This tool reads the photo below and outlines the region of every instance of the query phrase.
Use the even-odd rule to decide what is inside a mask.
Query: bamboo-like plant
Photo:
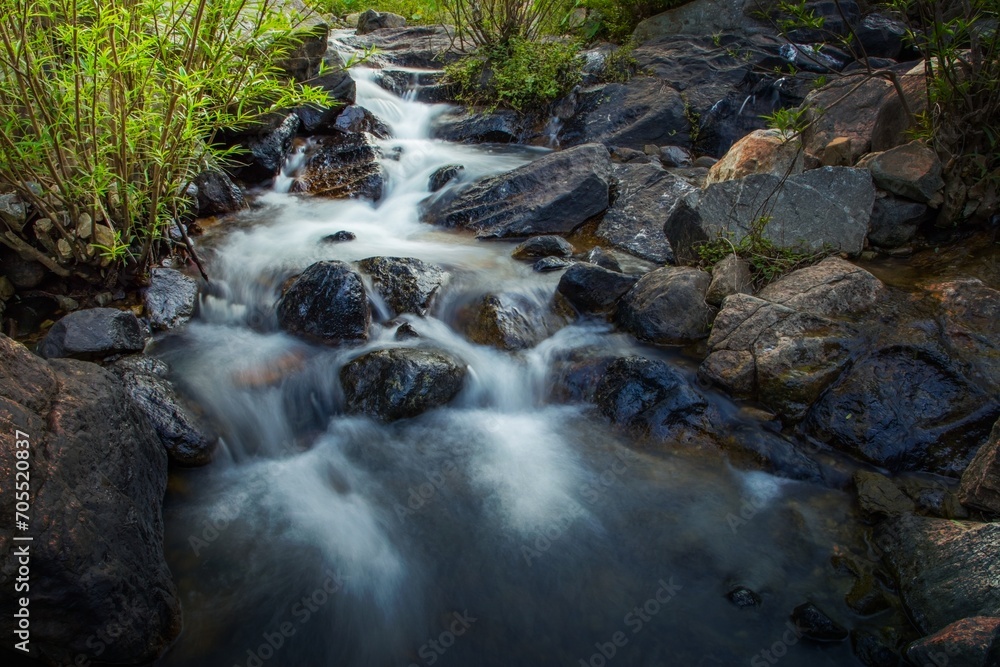
[[[506,48],[515,40],[536,41],[553,25],[560,13],[566,10],[565,0],[442,0],[443,13],[448,21],[454,25],[458,38],[462,41],[469,40],[475,47]]]
[[[141,273],[151,262],[168,224],[184,215],[191,203],[184,193],[195,174],[218,166],[230,152],[212,144],[218,129],[247,127],[269,111],[305,102],[325,103],[326,94],[281,78],[276,64],[293,49],[292,31],[296,18],[279,12],[273,0],[0,0],[0,183],[0,189],[14,190],[48,221],[52,236],[41,239],[37,227],[0,229],[0,241],[25,257],[39,261],[58,275],[113,280],[124,265],[132,261]]]

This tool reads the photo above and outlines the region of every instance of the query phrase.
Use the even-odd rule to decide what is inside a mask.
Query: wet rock
[[[876,193],[869,174],[866,170],[841,167],[823,167],[784,179],[766,173],[710,185],[699,196],[687,196],[684,206],[674,207],[663,229],[678,259],[698,260],[695,248],[699,243],[727,233],[737,243],[761,224],[763,212],[767,212],[762,235],[780,248],[803,248],[816,251],[833,248],[855,255],[862,251]]]
[[[384,175],[378,160],[380,154],[378,148],[366,134],[344,134],[342,135],[316,137],[307,144],[305,159],[302,170],[292,187],[293,191],[338,198],[363,198],[375,201],[381,197],[384,185]]]
[[[4,222],[10,229],[20,231],[24,226],[27,220],[28,207],[17,193],[4,193],[0,195],[0,221]]]
[[[611,312],[621,297],[634,286],[639,278],[587,263],[577,263],[566,271],[561,278],[556,291],[580,313],[589,314],[605,314]]]
[[[398,341],[403,341],[421,338],[419,334],[411,324],[407,322],[403,322],[396,330],[394,334],[394,339]]]
[[[838,642],[847,639],[848,631],[812,603],[804,603],[793,610],[791,617],[795,625],[805,638],[819,642]]]
[[[886,595],[882,590],[873,573],[866,570],[857,577],[849,592],[845,596],[845,602],[850,609],[863,616],[869,616],[889,609],[891,605]]]
[[[864,17],[854,28],[854,42],[861,47],[859,51],[865,54],[870,58],[880,58],[897,59],[903,48],[903,43],[907,33],[906,25],[902,22],[877,13],[871,13]]]
[[[615,166],[614,175],[617,182],[616,198],[597,228],[596,236],[614,247],[646,260],[661,264],[674,263],[674,255],[662,228],[668,212],[678,200],[697,190],[686,182],[653,164]]]
[[[597,386],[594,401],[602,413],[614,423],[656,438],[667,438],[677,426],[702,426],[702,416],[708,405],[704,397],[690,385],[681,373],[664,362],[635,356],[618,359],[610,364]]]
[[[356,105],[351,105],[342,110],[337,116],[332,129],[347,134],[369,133],[380,139],[388,138],[391,134],[389,128],[379,119],[366,108]]]
[[[326,236],[321,239],[321,243],[342,243],[356,240],[356,235],[348,231],[342,230]]]
[[[1000,584],[996,555],[1000,549],[1000,525],[938,519],[908,515],[882,523],[876,528],[875,543],[883,552],[883,558],[898,585],[901,597],[913,622],[924,633],[936,632],[957,621],[976,616],[1000,617]]]
[[[932,212],[926,204],[903,200],[890,196],[878,196],[873,207],[868,238],[871,244],[886,249],[892,249],[901,247],[912,241],[921,226],[932,218]]]
[[[612,271],[621,272],[622,268],[618,260],[611,254],[600,247],[594,247],[584,256],[584,261]]]
[[[83,657],[96,661],[94,637],[105,636],[109,627],[121,630],[115,641],[102,644],[101,661],[118,664],[142,664],[155,661],[181,632],[181,611],[169,568],[164,559],[162,504],[167,482],[167,455],[144,415],[137,409],[115,376],[94,364],[73,360],[44,361],[0,334],[0,427],[11,436],[0,439],[0,471],[6,479],[15,480],[15,429],[29,433],[32,451],[30,497],[33,518],[31,550],[31,618],[45,620],[31,625],[31,650],[47,664],[71,664]],[[4,525],[14,527],[14,483],[0,488],[0,503]],[[13,592],[16,567],[0,570],[0,585]],[[0,630],[14,637],[15,621],[11,613],[0,618]],[[0,534],[0,548],[10,555],[15,546],[9,529]]]
[[[345,263],[337,261],[323,261],[311,265],[296,279],[278,302],[276,308],[279,325],[288,332],[329,343],[367,340],[371,313],[364,285],[360,276]]]
[[[686,168],[692,166],[694,157],[688,149],[680,146],[664,146],[659,149],[658,156],[663,167],[668,168]]]
[[[407,25],[407,20],[402,16],[389,12],[379,12],[373,9],[369,9],[358,16],[357,29],[357,35],[364,35],[379,30],[389,28],[401,28]]]
[[[637,43],[668,36],[698,34],[714,34],[732,30],[736,31],[745,30],[762,29],[765,24],[760,21],[753,12],[757,7],[754,0],[696,0],[644,20],[639,23],[633,34],[634,38]]]
[[[746,587],[740,586],[729,591],[726,596],[728,600],[740,609],[744,609],[758,607],[762,604],[762,599],[758,594]]]
[[[891,345],[875,351],[858,360],[823,396],[811,410],[806,429],[832,446],[856,457],[892,471],[919,470],[954,476],[961,474],[1000,413],[1000,403],[965,378],[951,360],[929,347]]]
[[[659,344],[682,344],[705,338],[709,332],[709,327],[716,313],[716,309],[706,303],[705,298],[711,279],[709,273],[688,267],[665,267],[644,275],[622,299],[618,310],[617,321],[622,328],[632,333],[640,339]]]
[[[229,145],[240,144],[247,152],[238,154],[233,157],[234,166],[229,171],[247,184],[258,184],[273,178],[279,172],[301,123],[298,116],[293,113],[285,116],[269,116],[270,121],[245,132],[226,134],[222,137],[223,142]]]
[[[432,131],[434,138],[457,143],[522,143],[527,137],[528,129],[525,117],[512,110],[504,109],[489,112],[463,109],[443,114],[435,120]]]
[[[770,432],[755,425],[748,426],[731,420],[715,427],[715,439],[726,452],[733,465],[754,469],[761,469],[785,478],[819,483],[823,482],[823,474],[818,464],[799,449],[797,445],[778,434]]]
[[[550,376],[552,384],[552,394],[555,400],[578,403],[583,402],[592,403],[598,384],[610,365],[618,358],[604,349],[594,347],[569,349],[554,360],[550,368]]]
[[[931,149],[919,142],[916,141],[868,156],[861,163],[869,169],[876,184],[881,188],[889,192],[911,200],[936,206],[943,201],[942,191],[944,187],[942,164],[936,153]]]
[[[960,501],[965,506],[996,515],[1000,515],[1000,419],[994,425],[990,435],[979,449],[976,455],[961,477]]]
[[[690,124],[687,117],[684,101],[680,94],[659,78],[639,76],[626,83],[614,83],[586,88],[578,94],[578,113],[565,122],[559,137],[560,145],[567,146],[591,143],[599,143],[642,150],[645,145],[671,143],[685,145],[690,142]]]
[[[476,231],[479,238],[505,238],[549,234],[567,234],[608,207],[611,176],[611,161],[606,149],[599,145],[587,145],[550,154],[510,172],[480,180],[465,187],[446,190],[426,205],[423,214],[424,221],[448,227],[461,227]]]
[[[339,109],[341,105],[354,105],[356,100],[356,83],[345,66],[346,64],[336,50],[330,50],[324,55],[325,72],[320,74],[310,81],[310,85],[315,86],[325,91],[330,99],[340,103],[335,106],[329,108],[334,110]]]
[[[906,657],[913,665],[936,665],[945,664],[955,667],[995,667],[998,654],[994,649],[1000,645],[1000,618],[977,616],[956,621],[932,635],[923,638],[909,645],[905,652]]]
[[[410,313],[424,315],[430,307],[434,297],[447,279],[447,275],[441,267],[427,263],[415,258],[373,257],[359,261],[359,269],[372,277],[374,287],[395,315]]]
[[[769,174],[780,178],[801,173],[804,169],[804,154],[800,140],[773,129],[755,130],[735,143],[718,162],[711,167],[705,185],[731,180],[739,179],[755,174]]]
[[[462,388],[467,371],[466,366],[449,355],[437,351],[403,348],[394,348],[366,353],[344,366],[340,374],[348,407],[352,412],[359,412],[388,422],[416,416],[431,409],[445,405],[455,397]]]
[[[154,268],[151,272],[150,285],[144,293],[145,314],[154,330],[168,330],[182,325],[190,319],[194,312],[198,297],[198,283],[193,279],[174,269]]]
[[[138,320],[133,313],[110,308],[92,308],[73,312],[66,315],[54,324],[38,347],[38,352],[44,359],[71,358],[89,360],[98,359],[115,354],[142,351],[145,345],[146,337]]]
[[[448,165],[438,169],[430,176],[428,185],[430,192],[437,192],[442,189],[451,182],[460,178],[465,168],[461,165]]]
[[[218,438],[183,402],[167,378],[168,369],[165,363],[150,357],[133,356],[122,359],[109,366],[109,370],[119,377],[123,386],[137,407],[146,417],[169,456],[171,462],[186,467],[207,465],[211,460]]]
[[[748,262],[734,254],[730,254],[712,267],[712,279],[705,298],[706,302],[713,306],[720,306],[725,298],[733,294],[748,294],[752,293],[751,285],[752,279]]]
[[[651,164],[654,162],[653,158],[640,150],[631,148],[614,146],[609,148],[612,160],[616,164]]]
[[[557,271],[565,269],[574,264],[572,260],[560,257],[544,257],[533,264],[533,270],[540,273],[545,273]]]
[[[527,295],[516,293],[485,294],[474,304],[467,314],[464,328],[468,338],[475,343],[492,346],[502,350],[515,351],[532,347],[545,338],[549,332],[549,316],[545,308],[534,299]]]
[[[287,76],[300,83],[310,82],[319,73],[322,60],[327,50],[327,43],[330,31],[327,24],[320,22],[316,22],[311,25],[293,30],[285,39],[287,50],[274,64]]]
[[[970,368],[970,377],[979,376],[990,393],[1000,396],[1000,291],[986,286],[979,279],[959,279],[928,285],[926,294],[932,302],[938,304],[937,318],[948,355],[960,360]]]
[[[901,667],[903,663],[900,655],[891,648],[884,639],[866,630],[851,630],[851,644],[855,655],[866,667]]]
[[[869,272],[849,262],[836,257],[830,257],[817,264],[797,270],[770,284],[759,292],[758,297],[802,312],[822,317],[862,317],[869,314],[885,295],[885,286]]]
[[[196,213],[200,217],[208,217],[228,214],[246,208],[247,204],[242,192],[225,173],[213,171],[205,171],[198,175],[192,183],[195,188],[198,208]]]
[[[547,257],[569,257],[573,255],[574,249],[572,245],[562,237],[553,235],[544,235],[530,238],[514,248],[511,254],[515,259],[530,260]]]
[[[858,470],[853,477],[858,497],[858,501],[863,515],[871,519],[876,519],[889,516],[896,516],[915,511],[915,506],[912,500],[902,493],[892,480],[878,473],[864,470]]]
[[[456,37],[452,27],[437,25],[435,26],[410,26],[399,28],[384,28],[368,34],[346,39],[347,44],[363,49],[369,46],[377,48],[380,56],[397,66],[430,69],[438,69],[457,60],[462,54],[460,41]]]

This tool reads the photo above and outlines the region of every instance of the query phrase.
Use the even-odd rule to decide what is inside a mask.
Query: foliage
[[[787,108],[783,108],[761,117],[767,122],[768,127],[779,130],[787,137],[792,137],[803,132],[807,124],[807,108],[801,108],[795,109]]]
[[[639,72],[640,65],[634,54],[635,43],[630,37],[620,47],[609,53],[605,59],[600,75],[600,81],[610,83],[626,83]]]
[[[210,144],[217,129],[244,127],[271,109],[303,102],[326,102],[326,95],[279,79],[276,63],[293,48],[290,19],[277,14],[271,0],[0,0],[0,165],[0,185],[14,189],[53,225],[57,238],[34,238],[30,224],[23,230],[8,228],[0,241],[65,276],[77,273],[96,280],[99,265],[117,262],[106,277],[113,280],[125,259],[136,262],[141,272],[149,264],[168,224],[186,212],[190,203],[184,192],[194,175],[226,158],[227,153]],[[114,237],[111,245],[94,232],[91,244],[77,232],[78,222],[85,215],[111,229],[103,238]],[[37,246],[64,248],[63,256],[42,253]]]
[[[765,215],[759,217],[739,241],[734,241],[735,237],[732,233],[722,233],[715,239],[703,243],[696,248],[701,261],[701,266],[708,269],[731,254],[735,254],[749,263],[754,290],[758,290],[784,275],[801,268],[817,263],[831,254],[831,250],[812,251],[806,249],[782,247],[777,246],[764,234],[771,217]]]
[[[640,21],[683,4],[689,0],[575,0],[571,8],[582,8],[588,10],[588,19],[580,31],[585,40],[604,39],[619,42],[628,38]]]
[[[453,25],[461,42],[469,41],[476,47],[489,49],[510,48],[516,42],[523,43],[537,41],[542,35],[554,32],[558,23],[564,0],[441,0],[445,20]]]
[[[576,45],[562,42],[535,42],[524,39],[514,39],[506,46],[482,47],[475,53],[446,68],[447,78],[459,87],[459,100],[467,104],[487,106],[492,109],[504,106],[520,111],[540,108],[567,95],[581,79],[579,49]]]
[[[369,9],[374,9],[380,12],[391,12],[402,16],[412,23],[437,23],[443,21],[442,6],[441,0],[309,0],[308,5],[316,11],[322,14],[331,14],[341,17],[354,13],[361,13]]]

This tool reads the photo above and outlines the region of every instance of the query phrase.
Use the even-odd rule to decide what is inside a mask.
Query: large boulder
[[[935,151],[921,143],[916,141],[868,156],[864,160],[864,164],[871,172],[875,183],[881,188],[889,192],[911,200],[936,206],[943,201],[944,181],[942,177],[943,169],[941,161]]]
[[[389,12],[379,12],[373,9],[368,9],[359,16],[357,24],[357,35],[365,35],[374,31],[389,28],[401,28],[407,25],[407,21],[403,16]]]
[[[487,293],[464,310],[462,327],[470,341],[490,346],[503,350],[516,351],[532,347],[547,337],[555,325],[546,305],[532,295],[515,292]]]
[[[928,222],[932,217],[932,210],[925,204],[901,199],[880,193],[874,203],[868,236],[868,240],[873,245],[887,250],[901,247],[913,240],[922,225]]]
[[[30,655],[48,664],[82,664],[80,658],[110,664],[145,664],[155,661],[181,631],[181,610],[163,551],[162,504],[167,482],[167,455],[144,415],[136,408],[116,377],[94,364],[73,360],[44,361],[0,334],[0,425],[7,436],[0,440],[0,473],[7,482],[0,489],[0,550],[5,554],[0,581],[5,591],[14,591],[18,568],[18,550],[26,548],[30,554],[30,613]],[[30,468],[28,528],[15,531],[15,475],[18,452],[28,452]],[[16,622],[12,603],[0,622],[5,636],[15,638]],[[28,535],[31,542],[16,542],[13,538]]]
[[[297,29],[288,34],[281,45],[286,50],[277,60],[275,64],[286,76],[300,83],[310,82],[319,73],[322,60],[328,46],[329,28],[324,22],[313,22],[312,24]]]
[[[775,129],[753,131],[735,143],[718,162],[709,169],[706,185],[730,180],[739,179],[756,174],[768,174],[781,178],[801,173],[804,169],[804,154],[800,140]]]
[[[192,185],[188,190],[189,194],[193,194],[197,202],[197,216],[202,217],[225,215],[246,208],[247,204],[243,193],[224,172],[208,170],[201,173],[193,180]]]
[[[688,267],[665,267],[644,275],[622,299],[619,305],[617,319],[620,326],[640,339],[659,344],[683,344],[704,338],[708,335],[710,326],[717,310],[705,302],[705,298],[711,281],[710,275],[703,271]]]
[[[459,59],[463,54],[462,42],[457,39],[453,27],[437,25],[435,26],[409,26],[398,28],[383,28],[365,35],[360,35],[344,40],[350,45],[363,50],[369,47],[377,49],[378,57],[400,67],[406,67],[428,69],[438,69]]]
[[[423,213],[424,221],[449,227],[460,227],[475,231],[479,238],[504,238],[569,233],[608,207],[611,178],[611,160],[606,148],[598,144],[590,144],[550,154],[510,172],[486,178],[469,185],[445,190],[426,204]]]
[[[530,132],[527,117],[512,110],[502,109],[491,111],[482,110],[454,109],[435,118],[432,129],[433,138],[459,143],[524,143]]]
[[[857,50],[870,58],[880,58],[897,59],[901,52],[907,36],[907,27],[902,21],[877,13],[872,13],[865,16],[854,28],[854,39],[855,45],[861,47]]]
[[[279,173],[302,122],[296,113],[284,114],[269,114],[262,122],[244,130],[224,132],[220,137],[220,142],[230,146],[239,145],[244,150],[232,157],[228,172],[247,184],[256,185],[274,178]]]
[[[432,300],[448,276],[442,268],[415,258],[371,257],[360,261],[358,265],[361,271],[371,276],[374,288],[396,316],[405,313],[424,315],[430,307]]]
[[[387,421],[413,417],[429,410],[446,404],[458,394],[462,387],[467,371],[466,366],[449,355],[435,351],[405,348],[394,348],[369,352],[355,359],[343,367],[340,373],[348,408],[354,412],[358,412]]]
[[[996,556],[1000,551],[1000,523],[985,524],[929,518],[907,515],[881,524],[876,530],[875,543],[882,550],[884,559],[898,585],[898,589],[911,619],[923,633],[934,633],[957,621],[976,616],[1000,617],[1000,567]]]
[[[755,17],[753,10],[757,9],[757,0],[696,0],[641,21],[633,33],[634,42],[640,43],[666,36],[701,34],[711,35],[723,32],[762,29],[767,25]]]
[[[906,657],[914,665],[933,665],[946,664],[955,667],[993,667],[1000,663],[1000,618],[994,617],[977,616],[956,621],[932,635],[923,638],[909,645],[906,650]]]
[[[959,498],[963,505],[994,515],[1000,515],[1000,420],[998,420],[986,442],[981,446],[973,460],[962,475]]]
[[[605,314],[611,312],[621,297],[631,289],[637,281],[637,277],[608,269],[591,263],[579,262],[568,268],[559,280],[556,292],[580,313],[589,314]]]
[[[822,317],[862,317],[872,314],[873,309],[886,292],[884,285],[871,273],[845,260],[835,257],[830,257],[817,264],[797,270],[770,284],[759,292],[758,297],[803,312]]]
[[[687,144],[690,140],[691,126],[687,116],[684,100],[679,93],[659,78],[643,76],[634,78],[627,83],[612,83],[585,88],[579,93],[576,113],[566,121],[559,135],[560,144],[567,146],[597,142],[612,146],[640,149],[649,144]]]
[[[816,251],[834,249],[857,255],[863,249],[875,198],[875,189],[867,170],[842,167],[823,167],[784,179],[766,173],[710,185],[698,196],[693,194],[670,212],[664,231],[678,259],[697,259],[696,244],[724,235],[730,236],[734,243],[751,233],[759,233],[778,247],[804,249]]]
[[[277,303],[276,309],[279,325],[286,331],[328,343],[367,340],[371,316],[370,306],[362,279],[347,263],[336,261],[323,261],[311,265],[296,279]]]
[[[669,211],[679,199],[694,192],[695,188],[680,178],[653,164],[615,165],[614,174],[617,183],[616,198],[597,228],[595,235],[614,247],[646,260],[661,264],[674,263],[674,254],[662,230]]]
[[[129,311],[123,311],[111,308],[92,308],[69,313],[54,324],[38,347],[38,353],[45,358],[70,358],[93,360],[116,354],[142,351],[146,342],[146,335],[135,315]]]
[[[194,312],[198,297],[198,283],[193,279],[176,270],[167,268],[154,268],[151,272],[150,284],[144,294],[145,313],[153,330],[168,330],[182,325],[190,319]]]
[[[354,133],[315,137],[306,144],[303,166],[292,187],[293,191],[338,198],[359,197],[375,201],[381,197],[384,185],[384,174],[378,160],[380,156],[379,149],[368,135],[363,133]]]

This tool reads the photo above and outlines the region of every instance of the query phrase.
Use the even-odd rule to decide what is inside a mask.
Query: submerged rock
[[[858,470],[853,476],[859,503],[862,513],[870,519],[878,519],[890,516],[897,516],[915,511],[915,503],[901,491],[891,479],[877,472]]]
[[[744,609],[758,607],[762,604],[761,596],[750,589],[743,586],[739,586],[729,591],[726,596],[728,600],[740,609]]]
[[[428,187],[431,193],[441,190],[450,183],[460,178],[465,168],[460,165],[448,165],[438,169],[430,176]]]
[[[144,294],[145,313],[153,330],[168,330],[186,323],[193,315],[198,296],[198,282],[175,269],[155,268],[151,272],[150,284]]]
[[[506,144],[523,143],[529,132],[524,115],[508,109],[501,109],[496,111],[474,110],[458,110],[444,114],[435,119],[432,132],[433,138],[458,143],[501,143]]]
[[[458,394],[462,387],[467,371],[466,366],[449,355],[435,351],[405,348],[372,351],[361,356],[344,366],[340,373],[348,408],[386,421],[392,421],[416,416],[426,411],[446,404]]]
[[[707,304],[705,299],[711,280],[706,272],[687,267],[665,267],[644,275],[622,299],[618,309],[617,320],[620,326],[640,339],[659,344],[683,344],[707,337],[710,325],[716,313],[716,309]]]
[[[793,610],[791,617],[797,629],[808,639],[820,642],[834,642],[846,640],[849,632],[842,626],[833,620],[813,603],[804,603]]]
[[[306,154],[303,167],[292,186],[293,191],[338,198],[363,198],[375,201],[381,197],[384,185],[384,175],[378,161],[379,149],[367,135],[360,134],[342,134],[312,138],[306,146]]]
[[[374,288],[396,315],[407,313],[424,315],[430,307],[434,297],[447,279],[447,275],[441,267],[427,263],[415,258],[373,257],[359,261],[360,270],[372,277]]]
[[[132,312],[109,308],[92,308],[69,313],[54,324],[38,347],[38,353],[45,358],[72,358],[88,360],[98,359],[115,354],[143,351],[146,341],[146,337],[138,320]]]
[[[279,325],[286,331],[328,343],[367,340],[371,314],[366,292],[361,277],[345,263],[337,261],[325,261],[312,264],[296,279],[278,302],[276,308]]]
[[[523,350],[534,346],[549,335],[551,317],[546,308],[529,296],[517,293],[484,294],[466,313],[465,332],[469,339],[476,343],[510,351]]]
[[[572,260],[560,257],[544,257],[533,264],[533,270],[540,273],[544,273],[553,272],[565,269],[574,264]]]

